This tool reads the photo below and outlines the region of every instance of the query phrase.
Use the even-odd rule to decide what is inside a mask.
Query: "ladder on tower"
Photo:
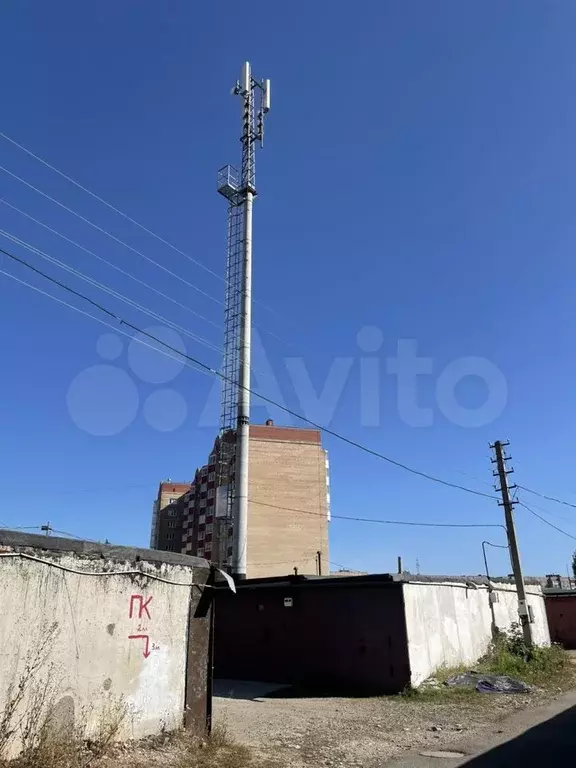
[[[242,307],[243,245],[244,217],[243,197],[239,191],[239,174],[233,167],[227,166],[220,170],[218,178],[218,191],[228,199],[228,228],[226,274],[226,287],[224,321],[224,349],[222,369],[222,381],[220,423],[220,453],[218,465],[218,484],[219,492],[224,495],[223,503],[225,508],[218,521],[218,562],[223,568],[228,564],[229,549],[232,545],[235,489],[234,474],[238,404],[238,386],[240,351],[240,315]]]

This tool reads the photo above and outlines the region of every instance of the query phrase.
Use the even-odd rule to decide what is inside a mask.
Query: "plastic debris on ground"
[[[468,672],[455,675],[447,679],[445,684],[450,687],[474,687],[479,693],[498,693],[517,694],[528,693],[533,689],[530,686],[519,680],[508,676],[483,674],[474,672]]]

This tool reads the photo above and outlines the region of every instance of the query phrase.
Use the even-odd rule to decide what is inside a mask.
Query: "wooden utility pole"
[[[510,498],[510,489],[508,485],[507,475],[513,471],[506,468],[505,462],[510,458],[505,456],[503,448],[510,444],[497,441],[491,447],[495,453],[495,457],[491,462],[497,464],[497,469],[492,474],[499,478],[502,501],[497,503],[504,508],[505,516],[505,522],[512,568],[518,597],[518,610],[522,627],[524,639],[527,645],[531,646],[533,642],[530,611],[528,606],[517,541],[513,513],[513,505],[518,503]]]

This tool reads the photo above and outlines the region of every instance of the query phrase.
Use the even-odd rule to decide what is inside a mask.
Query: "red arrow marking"
[[[145,635],[135,635],[133,636],[129,636],[128,639],[138,639],[145,640],[145,646],[143,654],[144,658],[148,658],[150,656],[149,645],[149,636]]]

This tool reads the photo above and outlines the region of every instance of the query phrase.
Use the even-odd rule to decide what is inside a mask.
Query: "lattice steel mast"
[[[250,64],[245,62],[241,77],[232,91],[243,99],[241,140],[242,157],[240,174],[233,166],[226,166],[218,172],[218,190],[228,201],[228,241],[224,330],[223,382],[221,403],[219,484],[226,489],[225,510],[226,534],[231,526],[234,530],[231,570],[239,579],[246,576],[248,491],[249,423],[250,399],[252,242],[252,208],[255,195],[255,143],[263,144],[264,132],[264,116],[270,109],[270,80],[258,81],[251,76]],[[226,541],[226,555],[229,543],[226,536],[220,536],[220,541]],[[258,111],[255,106],[257,91],[260,95]],[[221,546],[220,561],[225,560]]]

